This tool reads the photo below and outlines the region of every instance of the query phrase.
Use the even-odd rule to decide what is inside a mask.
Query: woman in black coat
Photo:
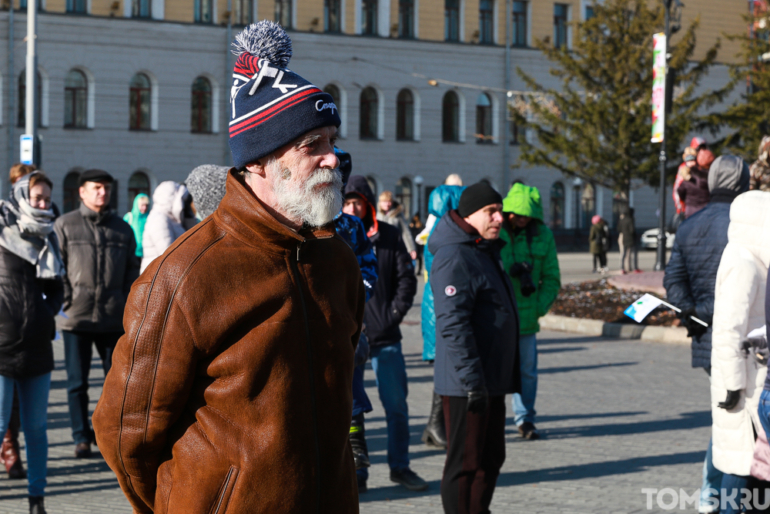
[[[51,181],[42,173],[36,172],[22,178],[14,184],[10,200],[0,202],[0,433],[5,433],[11,413],[14,387],[19,393],[21,420],[25,436],[28,467],[28,488],[31,514],[45,514],[43,499],[46,484],[47,466],[47,409],[51,375],[54,365],[51,341],[55,333],[55,316],[61,308],[63,301],[62,277],[64,270],[53,228],[55,216],[51,206]]]

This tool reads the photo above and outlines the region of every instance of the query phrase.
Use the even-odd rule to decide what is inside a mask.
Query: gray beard
[[[280,163],[274,159],[269,162],[267,168],[272,182],[274,193],[280,212],[295,223],[307,225],[314,228],[323,226],[331,222],[340,211],[343,203],[341,173],[336,169],[320,168],[314,171],[306,182],[298,184],[291,180],[292,174],[290,169],[281,167]],[[332,184],[320,190],[314,190],[316,185],[327,182]]]

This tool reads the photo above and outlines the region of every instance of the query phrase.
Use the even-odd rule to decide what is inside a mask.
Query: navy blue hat
[[[332,97],[297,74],[287,68],[292,52],[291,40],[284,30],[276,23],[264,20],[247,27],[237,35],[233,44],[233,52],[238,58],[234,67],[231,94],[229,141],[234,165],[239,168],[258,160],[314,129],[329,126],[339,126],[341,122],[337,108]]]

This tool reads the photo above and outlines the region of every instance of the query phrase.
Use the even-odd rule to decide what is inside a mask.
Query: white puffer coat
[[[743,476],[749,475],[755,446],[754,432],[762,432],[757,412],[759,399],[768,369],[756,361],[752,351],[747,357],[741,348],[749,331],[765,325],[765,287],[770,259],[770,193],[752,191],[740,195],[731,205],[727,244],[721,259],[716,281],[713,323],[711,400],[713,423],[713,464],[722,472]],[[730,412],[718,407],[717,403],[725,401],[728,390],[743,391],[738,405]]]
[[[189,193],[184,185],[171,181],[165,181],[158,185],[153,194],[151,210],[147,218],[143,235],[143,255],[141,265],[141,273],[156,258],[163,254],[168,247],[191,226],[190,221],[184,218],[184,205]]]

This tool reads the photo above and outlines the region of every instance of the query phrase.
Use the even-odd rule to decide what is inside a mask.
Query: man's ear
[[[252,163],[247,164],[245,167],[249,173],[258,175],[263,178],[266,178],[266,170],[262,160],[259,160]]]

